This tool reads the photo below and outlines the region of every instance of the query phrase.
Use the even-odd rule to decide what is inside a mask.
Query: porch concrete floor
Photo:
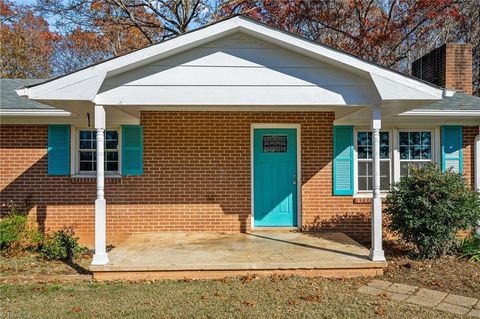
[[[109,252],[109,263],[105,266],[91,266],[90,271],[99,272],[206,271],[305,269],[380,269],[385,266],[385,262],[373,262],[368,259],[369,250],[342,233],[308,233],[281,231],[260,231],[249,233],[178,232],[164,233],[145,233],[132,235],[125,241]]]

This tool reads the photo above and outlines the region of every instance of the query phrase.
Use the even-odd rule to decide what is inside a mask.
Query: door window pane
[[[267,135],[263,136],[263,152],[268,153],[288,152],[287,151],[287,136],[283,135]]]

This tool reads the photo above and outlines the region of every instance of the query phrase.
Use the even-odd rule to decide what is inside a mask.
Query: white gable
[[[377,92],[367,73],[361,74],[346,71],[330,64],[313,59],[240,33],[237,33],[176,55],[106,79],[95,99],[96,103],[111,105],[275,105],[366,105],[379,101]]]
[[[393,105],[407,101],[406,105],[420,106],[442,99],[443,90],[434,86],[365,61],[353,56],[270,27],[243,17],[237,16],[175,38],[87,68],[45,83],[17,91],[21,95],[51,105],[62,104],[66,110],[71,104],[82,105],[102,104],[121,105],[213,105],[307,105],[311,106],[326,105],[334,106],[343,105],[353,106],[378,104]]]

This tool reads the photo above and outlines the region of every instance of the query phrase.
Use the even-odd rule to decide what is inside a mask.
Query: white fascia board
[[[52,110],[30,109],[17,109],[1,110],[0,108],[0,116],[44,116],[67,117],[71,115],[71,113],[66,111],[60,110]]]
[[[23,94],[31,99],[46,100],[86,100],[93,101],[105,77],[115,75],[138,67],[222,37],[237,31],[241,31],[267,41],[347,69],[368,72],[373,77],[381,96],[388,98],[392,93],[384,88],[389,86],[382,79],[387,79],[391,82],[406,88],[400,92],[412,90],[416,92],[415,99],[442,100],[443,90],[390,70],[380,67],[344,52],[338,51],[277,29],[238,16],[211,25],[198,30],[172,39],[104,62],[42,84],[24,90]],[[401,93],[395,95],[395,99],[411,99],[411,92],[406,92],[404,97]]]
[[[420,85],[413,87],[384,76],[379,75],[371,73],[372,80],[377,88],[382,100],[384,101],[393,100],[442,100],[443,96],[443,89],[437,89],[429,87],[423,87]]]
[[[428,110],[416,109],[399,114],[399,116],[440,116],[458,117],[473,116],[480,117],[480,110],[436,110],[430,109]]]

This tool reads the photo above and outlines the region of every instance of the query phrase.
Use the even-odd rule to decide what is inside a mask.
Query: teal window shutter
[[[122,128],[122,137],[121,135],[122,143],[122,175],[139,175],[143,174],[143,127],[139,125],[123,125]]]
[[[334,126],[333,131],[333,195],[353,195],[354,191],[354,176],[353,172],[354,158],[354,142],[353,138],[354,132],[353,126]]]
[[[48,159],[48,175],[70,175],[70,125],[48,125],[48,151],[47,155]]]
[[[451,168],[455,172],[459,173],[463,173],[463,166],[462,153],[463,141],[462,143],[463,136],[462,132],[463,128],[462,126],[442,126],[441,136],[442,162],[442,170],[445,171]]]

